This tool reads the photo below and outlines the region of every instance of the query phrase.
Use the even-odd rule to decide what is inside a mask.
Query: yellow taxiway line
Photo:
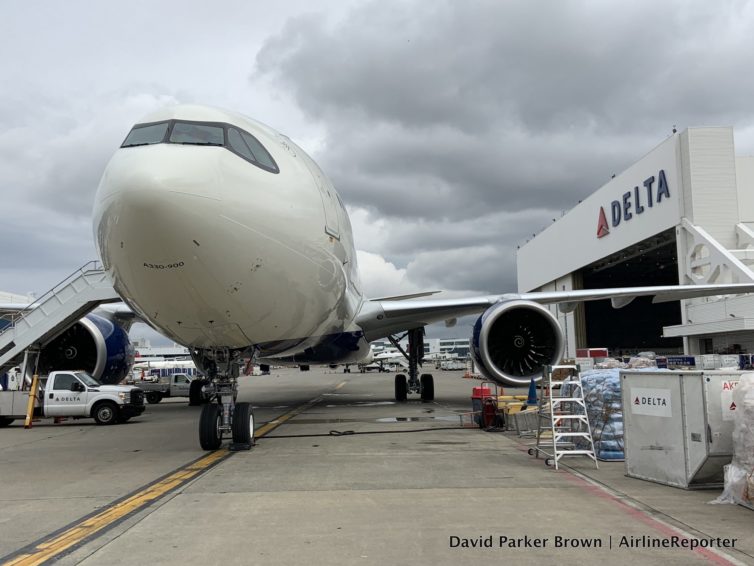
[[[112,504],[103,510],[72,525],[57,534],[52,535],[35,544],[33,548],[4,562],[2,566],[31,566],[41,564],[82,543],[97,533],[139,511],[163,496],[185,484],[218,463],[234,454],[225,448],[214,451],[183,467],[150,485],[140,489],[134,494]],[[255,438],[261,438],[287,421],[312,407],[323,399],[318,397],[267,423],[255,431]],[[335,389],[341,388],[347,382],[342,382]]]

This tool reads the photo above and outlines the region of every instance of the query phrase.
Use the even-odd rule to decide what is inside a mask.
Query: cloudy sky
[[[178,102],[204,103],[243,112],[283,132],[309,151],[334,181],[351,213],[365,290],[373,296],[442,288],[456,295],[515,291],[516,248],[667,137],[673,126],[734,125],[738,154],[754,154],[754,75],[750,70],[754,45],[754,5],[740,1],[635,1],[631,2],[531,1],[248,1],[15,2],[0,0],[0,291],[41,294],[86,261],[95,258],[90,219],[92,199],[104,166],[133,123],[155,108]],[[467,329],[434,329],[429,336],[464,335]]]

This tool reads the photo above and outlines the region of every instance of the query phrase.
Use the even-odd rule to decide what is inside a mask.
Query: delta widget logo
[[[609,227],[604,209],[604,207],[600,207],[599,218],[598,217],[597,238],[602,238],[610,233]]]

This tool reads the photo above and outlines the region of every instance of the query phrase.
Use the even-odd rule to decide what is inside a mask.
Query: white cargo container
[[[711,370],[718,369],[722,367],[721,362],[721,356],[718,354],[707,354],[705,355],[697,356],[697,368],[700,368],[704,370]],[[701,358],[701,365],[699,362],[699,358]]]
[[[735,406],[732,400],[732,392],[744,372],[735,371],[621,371],[621,378],[624,425],[625,472],[629,476],[687,489],[721,487],[723,482],[723,466],[730,463],[733,451],[732,435]]]
[[[730,369],[732,368],[739,369],[740,361],[740,356],[736,354],[729,354],[725,355],[720,355],[720,367],[724,369]]]

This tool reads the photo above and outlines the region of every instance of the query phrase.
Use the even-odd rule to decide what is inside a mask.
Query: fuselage
[[[313,160],[291,140],[268,127],[240,115],[204,106],[182,105],[152,113],[137,124],[109,162],[98,188],[93,216],[95,237],[102,261],[121,297],[144,319],[173,340],[195,349],[256,349],[259,357],[275,357],[292,361],[321,361],[322,356],[339,360],[362,357],[368,348],[353,320],[363,302],[349,217],[334,187]]]

